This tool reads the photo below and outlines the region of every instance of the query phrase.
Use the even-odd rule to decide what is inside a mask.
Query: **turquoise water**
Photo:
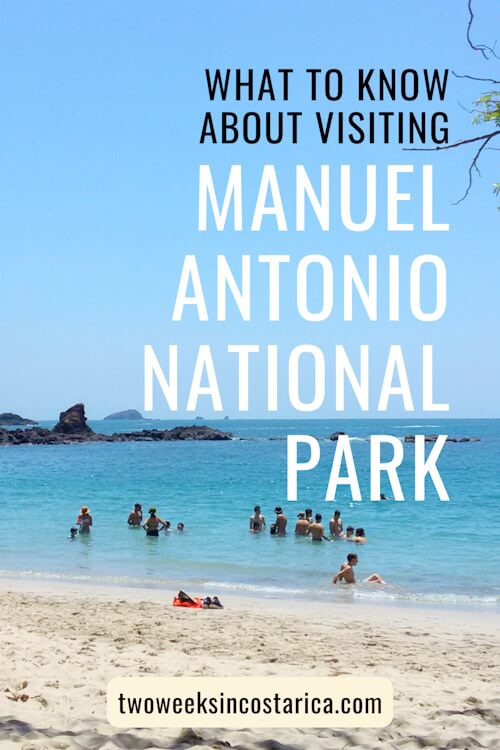
[[[495,604],[499,595],[499,486],[500,420],[347,420],[211,421],[206,423],[232,432],[238,439],[228,442],[99,444],[3,447],[0,451],[0,575],[42,576],[161,587],[169,594],[180,587],[190,591],[249,593],[261,596],[285,596],[374,599],[459,604]],[[424,503],[412,501],[413,446],[405,444],[405,462],[400,474],[406,502],[352,502],[344,487],[334,503],[324,501],[334,444],[326,439],[332,431],[341,429],[349,433],[364,498],[369,496],[369,442],[365,439],[371,434],[446,433],[452,436],[479,436],[481,443],[446,444],[438,464],[452,501],[442,503],[432,491]],[[284,506],[292,530],[297,512],[309,506],[322,513],[326,524],[335,507],[341,509],[344,525],[364,526],[369,543],[356,549],[359,555],[358,579],[376,570],[388,581],[387,587],[359,586],[354,590],[330,585],[332,576],[355,545],[340,541],[317,544],[290,534],[285,538],[249,534],[247,522],[255,504],[260,503],[269,523],[276,503]],[[299,503],[286,503],[286,434],[307,433],[322,439],[322,464],[299,480]],[[126,519],[136,500],[146,509],[153,502],[164,519],[184,522],[188,531],[147,538],[142,530],[127,528]],[[91,536],[69,541],[69,531],[82,504],[89,504],[95,523]],[[93,429],[104,432],[139,429],[152,423],[124,422],[90,422]],[[153,422],[155,427],[173,426],[174,422]],[[390,496],[389,485],[381,488]]]

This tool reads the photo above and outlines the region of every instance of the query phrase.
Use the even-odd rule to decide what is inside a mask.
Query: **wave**
[[[270,583],[234,581],[212,579],[188,578],[179,579],[106,575],[83,575],[30,570],[0,570],[0,578],[45,580],[130,588],[136,587],[157,589],[168,588],[173,592],[181,588],[196,588],[207,593],[224,591],[244,596],[280,599],[296,599],[326,602],[362,602],[446,606],[453,608],[485,606],[491,607],[500,604],[500,596],[493,594],[472,594],[456,592],[419,592],[406,590],[401,587],[389,584],[378,586],[361,582],[355,586],[319,587],[282,586]]]

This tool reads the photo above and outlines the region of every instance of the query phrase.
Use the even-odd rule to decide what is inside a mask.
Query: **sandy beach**
[[[3,749],[78,748],[221,748],[339,748],[459,748],[498,747],[500,742],[499,622],[493,613],[394,607],[313,605],[300,612],[296,602],[227,598],[224,611],[173,609],[170,593],[132,589],[4,579],[0,581],[0,612],[2,635],[2,657],[0,671],[0,738]],[[314,730],[215,730],[187,728],[183,731],[159,729],[118,730],[109,725],[106,718],[106,686],[111,677],[149,675],[176,676],[296,676],[307,675],[323,676],[345,674],[389,677],[394,685],[395,702],[393,723],[384,729]]]

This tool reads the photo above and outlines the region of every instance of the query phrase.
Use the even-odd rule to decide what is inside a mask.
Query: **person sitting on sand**
[[[349,553],[347,556],[347,561],[341,565],[340,570],[333,578],[333,584],[337,584],[338,580],[346,584],[355,584],[356,582],[354,571],[354,567],[358,562],[358,556],[354,553]],[[378,573],[374,573],[362,582],[378,583],[381,584],[385,583]]]
[[[310,523],[305,516],[305,512],[298,512],[298,519],[295,526],[295,534],[299,536],[306,536],[310,525]]]
[[[330,540],[325,536],[324,532],[324,528],[321,522],[322,520],[322,515],[318,513],[315,516],[315,521],[309,525],[306,533],[311,536],[312,541],[320,541],[324,540],[330,542]]]
[[[76,523],[79,528],[80,533],[90,533],[90,528],[93,524],[93,520],[91,515],[87,506],[82,506],[80,513],[76,520]]]
[[[282,509],[279,505],[275,508],[276,518],[275,524],[276,526],[276,534],[281,535],[286,535],[287,517],[283,513]]]
[[[140,503],[135,503],[134,508],[129,515],[127,523],[131,526],[138,527],[142,524],[142,507]]]
[[[362,527],[358,527],[355,532],[355,534],[352,539],[353,542],[360,543],[364,544],[367,541],[364,530]]]
[[[156,515],[156,507],[151,507],[148,511],[150,515],[143,525],[143,527],[146,531],[147,536],[153,536],[158,537],[160,529],[164,529],[167,528],[165,523],[160,517]]]
[[[330,520],[329,525],[330,532],[332,536],[336,537],[340,537],[342,533],[343,529],[342,519],[341,519],[339,510],[335,510],[333,516]]]
[[[353,541],[354,531],[354,527],[352,526],[348,526],[346,530],[346,533],[341,535],[341,537],[345,539],[347,541]]]
[[[254,523],[259,525],[258,531],[262,531],[266,526],[265,517],[261,514],[261,505],[256,505],[254,508],[254,515],[250,517],[250,530],[253,531],[254,529]]]

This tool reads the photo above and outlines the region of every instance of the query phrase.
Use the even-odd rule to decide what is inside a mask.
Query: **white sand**
[[[0,743],[2,750],[54,748],[131,748],[261,748],[265,750],[344,748],[461,748],[500,747],[500,699],[498,618],[490,609],[481,613],[392,607],[330,604],[308,606],[307,612],[297,611],[298,603],[224,597],[225,611],[181,610],[170,607],[171,593],[120,588],[101,588],[70,584],[54,586],[34,581],[0,579],[0,617],[2,637],[2,658],[0,664]],[[113,677],[143,674],[170,676],[305,675],[376,675],[391,678],[395,693],[394,721],[386,729],[310,730],[227,730],[185,729],[117,730],[106,721],[106,684]],[[8,699],[27,694],[25,702]]]

